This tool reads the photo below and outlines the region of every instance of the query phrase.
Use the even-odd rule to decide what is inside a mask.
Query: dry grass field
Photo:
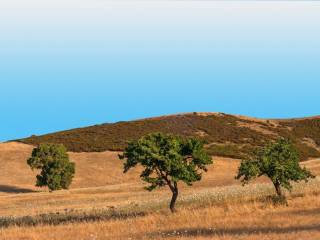
[[[0,182],[0,215],[6,217],[41,216],[41,214],[54,214],[59,217],[78,215],[90,216],[96,213],[108,213],[110,217],[94,221],[88,217],[81,220],[57,225],[15,226],[0,229],[0,239],[11,240],[21,239],[26,240],[54,239],[58,240],[103,239],[237,239],[320,239],[320,179],[318,178],[306,184],[302,183],[295,185],[292,195],[288,193],[289,206],[274,206],[267,197],[274,192],[272,187],[266,179],[261,179],[253,184],[243,187],[234,179],[239,163],[236,159],[215,158],[215,163],[204,176],[203,180],[192,187],[181,186],[181,194],[177,205],[178,213],[172,215],[166,207],[171,194],[166,188],[150,193],[143,190],[143,185],[138,177],[139,169],[132,171],[125,175],[122,172],[122,164],[115,152],[89,153],[70,153],[70,157],[76,164],[76,175],[70,190],[50,193],[45,189],[38,189],[34,187],[36,173],[31,171],[25,162],[32,150],[32,146],[16,143],[5,143],[0,145],[0,165],[1,169]],[[320,160],[311,160],[304,163],[315,175],[320,175]]]
[[[320,226],[319,222],[320,214],[320,206],[319,195],[315,194],[296,198],[289,201],[290,207],[275,207],[258,202],[244,203],[225,203],[221,205],[209,205],[197,208],[198,207],[183,208],[178,213],[173,215],[168,212],[158,212],[147,214],[146,216],[117,220],[102,221],[90,223],[78,223],[66,224],[58,226],[48,226],[26,227],[21,228],[15,227],[5,229],[0,231],[0,237],[7,240],[24,239],[42,240],[43,239],[67,240],[82,239],[222,239],[226,240],[237,239],[267,239],[271,240],[288,239],[297,240],[320,239]]]

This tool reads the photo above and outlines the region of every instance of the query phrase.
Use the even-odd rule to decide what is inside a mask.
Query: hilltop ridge
[[[61,143],[65,145],[69,151],[78,152],[100,152],[109,150],[114,151],[122,151],[128,142],[137,139],[146,134],[153,132],[160,132],[176,134],[181,136],[196,137],[206,142],[206,148],[210,154],[219,156],[237,158],[242,158],[250,154],[253,150],[269,141],[281,137],[290,138],[298,150],[302,160],[320,157],[320,116],[291,119],[262,119],[230,114],[211,112],[195,112],[193,113],[184,113],[154,117],[129,121],[123,121],[115,123],[110,123],[68,130],[39,136],[30,136],[32,137],[16,140],[23,143],[34,145],[41,143]]]

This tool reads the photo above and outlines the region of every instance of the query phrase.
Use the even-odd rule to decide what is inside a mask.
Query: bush
[[[75,173],[75,164],[69,161],[69,158],[66,149],[63,145],[59,144],[40,144],[39,147],[35,148],[32,153],[31,157],[26,161],[33,171],[33,169],[38,169],[42,171],[37,176],[36,186],[40,187],[47,186],[49,189],[51,191],[63,189],[68,189],[71,183]]]

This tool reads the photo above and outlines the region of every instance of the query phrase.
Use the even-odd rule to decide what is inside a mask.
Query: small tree
[[[299,164],[299,156],[296,150],[293,146],[290,141],[282,138],[279,138],[275,143],[271,143],[259,151],[253,159],[245,160],[242,161],[236,179],[241,179],[243,184],[247,184],[251,180],[257,177],[263,176],[267,176],[272,182],[275,188],[277,194],[280,199],[286,199],[282,192],[281,187],[291,191],[292,187],[290,181],[298,182],[303,180],[307,182],[309,178],[315,177],[305,168],[301,168]]]
[[[47,186],[49,189],[51,191],[63,189],[68,189],[71,183],[75,173],[75,164],[69,161],[69,158],[66,149],[63,145],[59,144],[40,144],[37,148],[33,149],[32,156],[26,161],[32,170],[37,169],[41,170],[40,174],[37,177],[36,186],[40,187]]]
[[[140,176],[142,180],[150,184],[145,188],[150,191],[151,191],[159,187],[168,186],[172,193],[172,198],[170,204],[170,208],[172,212],[175,212],[175,205],[178,195],[178,182],[181,181],[191,186],[193,182],[199,181],[201,180],[202,172],[207,170],[206,166],[212,163],[212,159],[206,153],[203,148],[203,144],[199,141],[192,138],[186,139],[176,136],[157,133],[153,133],[141,138],[140,140],[130,142],[122,155],[119,155],[120,159],[126,159],[124,166],[124,173],[139,164],[144,168]]]

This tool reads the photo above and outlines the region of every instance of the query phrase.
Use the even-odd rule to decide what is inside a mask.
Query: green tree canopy
[[[122,155],[119,155],[120,159],[126,159],[124,166],[124,171],[125,173],[130,169],[140,164],[144,169],[139,177],[150,185],[145,188],[150,191],[151,191],[158,187],[168,186],[172,192],[172,197],[170,205],[171,212],[175,212],[175,205],[178,195],[178,182],[181,181],[190,186],[194,182],[201,180],[202,172],[207,170],[207,165],[212,164],[212,160],[203,149],[203,143],[193,138],[184,139],[180,137],[176,136],[159,133],[154,133],[145,136],[138,140],[130,142]]]
[[[296,150],[293,146],[290,141],[282,138],[273,143],[270,143],[260,150],[256,154],[252,159],[244,160],[241,163],[238,174],[235,179],[240,179],[245,184],[257,177],[263,176],[267,176],[272,182],[275,188],[276,192],[278,196],[284,198],[281,188],[282,187],[290,191],[292,188],[291,181],[297,182],[302,180],[306,181],[310,178],[315,177],[305,168],[301,168],[299,164],[299,156]]]
[[[40,187],[47,186],[49,189],[51,191],[63,189],[68,189],[71,183],[75,173],[75,164],[69,161],[69,158],[66,149],[63,145],[59,144],[40,144],[37,148],[33,149],[32,156],[26,161],[33,171],[33,169],[38,169],[42,171],[37,176],[36,186]]]

